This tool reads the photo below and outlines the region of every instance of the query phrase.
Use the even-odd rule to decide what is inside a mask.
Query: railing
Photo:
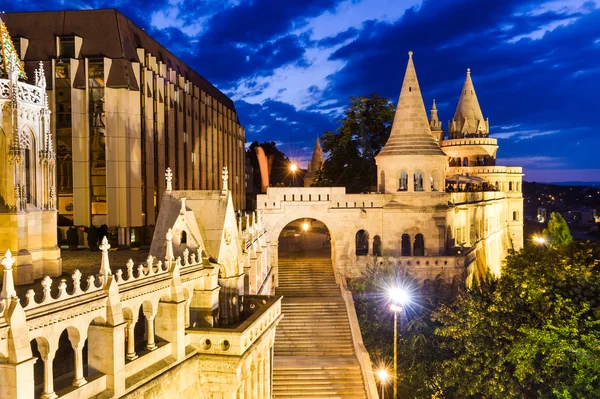
[[[199,352],[202,353],[231,356],[240,356],[257,341],[259,340],[263,333],[269,329],[274,323],[278,323],[283,316],[281,314],[281,302],[282,296],[265,296],[256,295],[243,297],[243,313],[246,318],[241,324],[232,328],[223,327],[211,328],[187,328],[186,331],[190,336],[190,343],[194,344],[200,348]]]
[[[348,316],[355,353],[361,368],[364,386],[368,399],[377,399],[378,397],[377,388],[374,376],[373,366],[368,352],[364,344],[351,291],[348,290],[346,282],[346,277],[341,274],[339,279],[341,292],[345,303]]]
[[[460,139],[453,139],[443,140],[441,143],[441,147],[457,146],[472,145],[488,145],[497,146],[497,139],[493,138],[462,138]]]
[[[449,167],[447,170],[447,175],[462,174],[468,173],[470,175],[497,174],[522,174],[522,167],[495,166],[473,166],[471,167]]]
[[[21,82],[17,82],[17,97],[19,101],[33,105],[42,106],[45,93],[41,87],[36,86]],[[10,87],[11,85],[10,80],[6,79],[0,79],[0,99],[10,99]]]

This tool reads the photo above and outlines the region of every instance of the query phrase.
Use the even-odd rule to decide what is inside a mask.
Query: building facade
[[[377,193],[363,194],[347,194],[341,187],[269,188],[266,195],[258,195],[257,205],[264,218],[268,241],[277,242],[280,233],[289,224],[300,219],[317,219],[326,225],[331,236],[331,256],[339,279],[358,275],[369,265],[388,257],[411,272],[422,281],[439,279],[470,284],[473,278],[482,278],[488,273],[500,275],[503,260],[510,248],[519,249],[523,246],[523,222],[522,167],[496,166],[497,140],[489,137],[489,123],[483,118],[469,72],[446,140],[434,105],[428,120],[412,58],[410,54],[389,139],[376,158],[378,172]],[[317,145],[315,151],[319,157],[320,149]]]
[[[82,226],[106,224],[119,229],[119,244],[126,244],[135,239],[139,240],[140,227],[155,225],[162,195],[165,190],[163,172],[169,166],[173,172],[173,187],[180,190],[221,189],[221,168],[227,166],[230,172],[234,206],[239,209],[245,206],[244,165],[245,134],[231,100],[117,10],[83,10],[21,13],[6,13],[4,17],[26,72],[31,72],[41,61],[46,69],[48,104],[53,116],[50,121],[51,132],[56,138],[56,191],[59,222],[65,217]]]

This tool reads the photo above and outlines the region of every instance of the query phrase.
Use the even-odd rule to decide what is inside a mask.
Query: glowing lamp
[[[302,224],[302,228],[304,231],[308,231],[309,227],[310,227],[309,224],[310,223],[305,222]]]

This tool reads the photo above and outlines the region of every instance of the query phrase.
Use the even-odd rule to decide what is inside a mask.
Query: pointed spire
[[[315,172],[321,169],[324,162],[324,157],[319,139],[317,134],[315,143],[311,160],[308,166],[308,172]]]
[[[430,118],[429,123],[431,132],[434,137],[435,141],[439,144],[443,139],[444,134],[442,128],[442,124],[438,116],[438,111],[436,105],[435,98],[433,101],[432,107],[430,111]]]
[[[415,69],[412,57],[412,51],[408,52],[409,58],[395,115],[391,131],[390,137],[378,156],[405,155],[444,155],[432,136]]]
[[[489,132],[486,121],[483,116],[475,91],[471,76],[470,69],[468,67],[465,80],[454,117],[450,132],[453,138],[458,138],[463,137],[468,134],[474,134],[487,136]]]

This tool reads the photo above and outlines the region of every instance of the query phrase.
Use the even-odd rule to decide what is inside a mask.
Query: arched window
[[[399,181],[399,186],[398,191],[407,191],[408,189],[408,175],[406,171],[402,171],[400,174]]]
[[[518,217],[518,213],[517,211],[513,211],[513,221],[517,221],[519,220]]]
[[[414,191],[422,191],[424,190],[423,181],[423,176],[421,172],[419,171],[415,171],[414,174]]]
[[[467,157],[464,157],[463,160],[463,166],[467,167],[468,165],[469,167],[469,162]]]
[[[382,170],[380,174],[380,190],[379,188],[380,193],[384,193],[385,191],[385,172]]]
[[[457,158],[456,166],[460,167],[461,165],[462,167],[462,162],[460,158]]]
[[[410,256],[411,254],[411,249],[410,236],[407,234],[403,234],[402,236],[401,251],[401,255],[404,256]]]
[[[187,244],[187,232],[184,230],[182,230],[180,234],[180,244]]]
[[[25,202],[33,204],[35,201],[35,192],[36,188],[35,184],[36,180],[36,161],[35,140],[32,132],[28,130],[24,130],[21,134],[25,137],[25,183]]]
[[[382,254],[382,248],[381,239],[379,235],[376,235],[373,240],[373,255],[376,256],[381,256]]]
[[[416,234],[413,249],[413,256],[424,256],[424,239],[422,234]]]
[[[430,182],[431,186],[431,191],[441,191],[442,189],[441,183],[440,174],[437,170],[435,170],[431,172]]]
[[[355,250],[357,256],[368,255],[369,237],[368,232],[364,230],[359,230],[356,234],[355,246],[356,250],[356,252]]]
[[[508,188],[509,186],[508,190],[510,191],[513,191],[513,182],[511,181],[509,181],[509,185]]]

